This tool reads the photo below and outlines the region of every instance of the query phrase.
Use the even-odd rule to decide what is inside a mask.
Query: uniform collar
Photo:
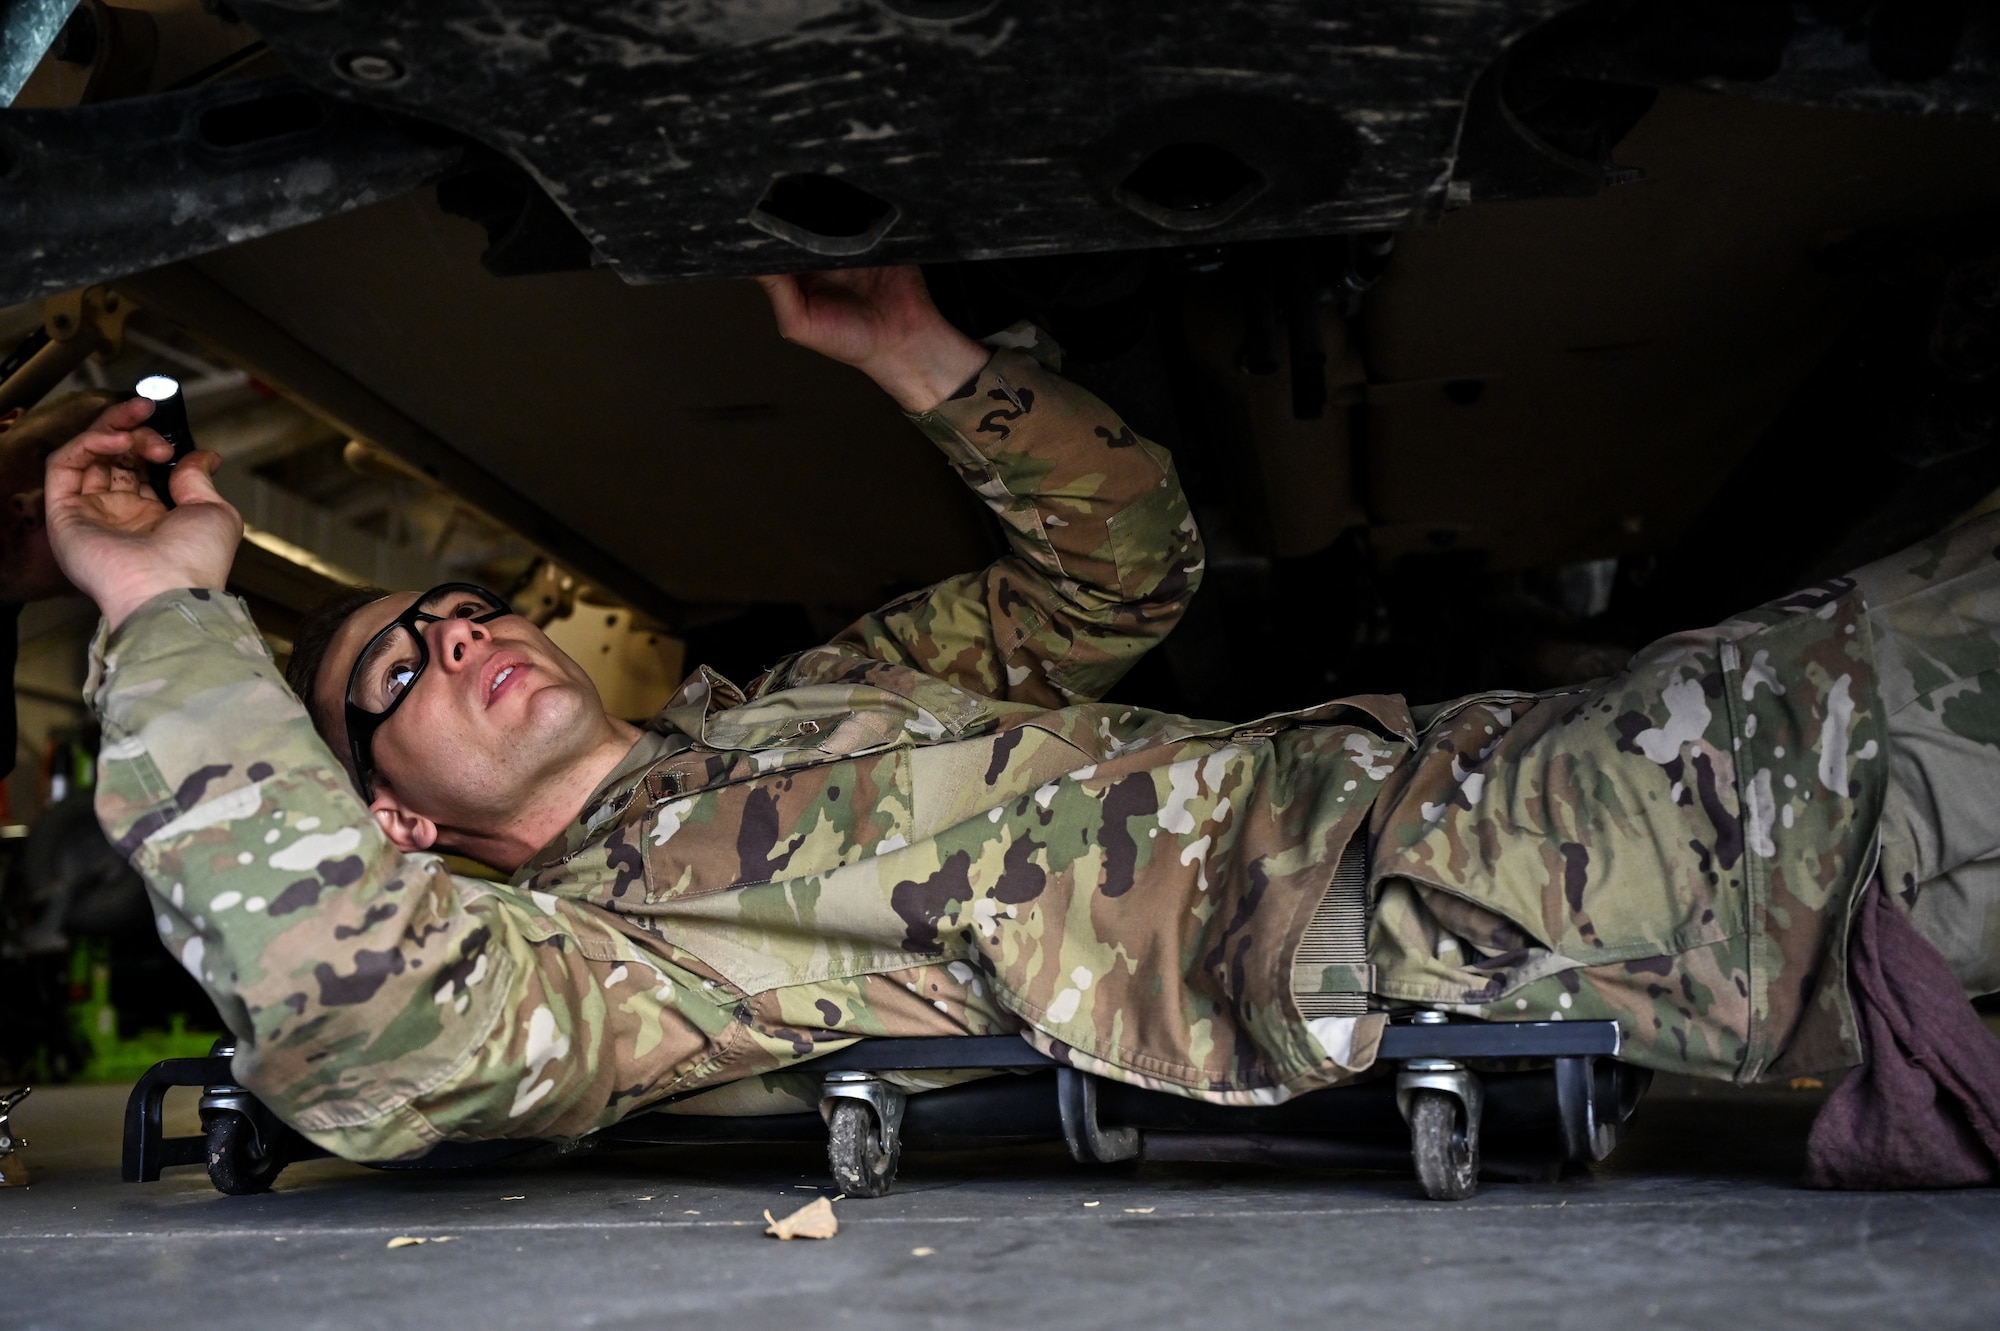
[[[531,856],[515,874],[512,881],[520,885],[539,871],[577,852],[625,808],[656,764],[691,747],[694,740],[678,729],[657,728],[661,719],[656,716],[611,774],[597,786],[583,804],[581,813],[556,837]]]

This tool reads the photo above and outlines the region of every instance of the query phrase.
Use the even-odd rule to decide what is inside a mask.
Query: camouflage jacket
[[[1383,1015],[1303,1020],[1295,993],[1362,991],[1487,1015],[1616,1014],[1642,1060],[1715,1075],[1757,1075],[1798,1024],[1837,946],[1841,896],[1872,833],[1863,745],[1872,694],[1849,602],[1784,611],[1673,649],[1610,693],[1475,698],[1415,720],[1399,698],[1357,698],[1232,726],[1093,701],[1169,629],[1198,583],[1202,553],[1168,457],[1026,352],[1048,352],[1019,330],[967,390],[916,422],[1006,524],[1009,556],[891,604],[742,689],[706,670],[693,675],[568,828],[504,886],[453,876],[436,856],[398,854],[378,833],[236,602],[200,590],[157,598],[100,645],[92,698],[105,724],[98,806],[106,831],[148,879],[165,942],[214,997],[241,1045],[236,1075],[307,1136],[352,1159],[405,1156],[443,1138],[578,1136],[666,1098],[716,1086],[736,1110],[779,1107],[765,1075],[867,1035],[1017,1032],[1062,1060],[1134,1083],[1229,1103],[1269,1102],[1352,1076],[1372,1063]],[[1344,849],[1365,828],[1376,850],[1369,966],[1295,967],[1298,944]],[[1854,790],[1778,815],[1771,781],[1821,762],[1827,698],[1845,699],[1838,762],[1855,766]],[[1738,783],[1745,734],[1779,755]]]
[[[572,825],[505,886],[452,876],[436,856],[399,854],[378,832],[235,601],[200,590],[157,598],[99,644],[92,697],[106,728],[97,807],[109,835],[147,877],[165,943],[209,990],[240,1043],[236,1075],[312,1139],[355,1159],[404,1156],[442,1138],[579,1136],[661,1098],[778,1069],[865,1035],[1021,1031],[1045,1049],[1129,1080],[1224,1100],[1274,1100],[1368,1065],[1378,1018],[1308,1033],[1289,997],[1289,953],[1378,786],[1407,747],[1407,715],[1393,699],[1323,707],[1299,719],[1364,724],[1242,728],[1094,702],[1176,619],[1200,579],[1200,541],[1167,455],[1026,352],[1049,353],[1031,330],[1014,330],[973,385],[916,422],[1003,520],[1013,550],[989,567],[901,599],[776,667],[746,691],[705,670],[691,677]]]

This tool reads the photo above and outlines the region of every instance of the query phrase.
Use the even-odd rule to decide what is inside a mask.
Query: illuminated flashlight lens
[[[138,395],[157,402],[166,400],[180,392],[180,384],[174,379],[166,376],[154,375],[141,380],[135,388]]]

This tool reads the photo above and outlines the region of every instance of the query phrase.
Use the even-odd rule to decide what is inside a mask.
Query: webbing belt
[[[1340,858],[1331,883],[1310,920],[1293,960],[1291,989],[1306,1019],[1325,1016],[1358,1015],[1366,1012],[1375,971],[1367,960],[1367,836],[1365,827],[1356,829]]]

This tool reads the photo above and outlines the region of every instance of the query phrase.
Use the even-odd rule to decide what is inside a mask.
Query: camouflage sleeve
[[[617,1117],[635,1066],[612,1067],[612,1051],[640,1049],[663,1077],[700,1061],[725,1018],[701,1004],[699,982],[642,956],[602,918],[570,903],[453,876],[436,855],[402,854],[380,832],[278,672],[247,613],[235,599],[199,590],[159,596],[94,646],[90,697],[104,725],[96,809],[108,837],[145,877],[163,942],[211,996],[239,1044],[234,1074],[283,1118],[329,1149],[354,1159],[390,1159],[419,1152],[442,1138],[576,1135]]]
[[[942,449],[963,479],[1000,517],[1011,551],[981,572],[952,578],[886,606],[845,630],[835,645],[915,668],[988,696],[1055,707],[1099,697],[1174,626],[1198,586],[1203,563],[1201,540],[1167,451],[1135,434],[1104,402],[1054,374],[1055,348],[1039,330],[1021,324],[994,339],[999,348],[977,379],[950,400],[912,420]]]

